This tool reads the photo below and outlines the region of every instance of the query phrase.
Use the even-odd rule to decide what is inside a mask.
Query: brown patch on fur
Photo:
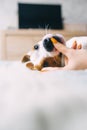
[[[22,62],[25,62],[30,61],[30,56],[29,55],[25,55],[22,59]]]
[[[33,70],[37,70],[41,71],[42,68],[47,67],[61,67],[61,56],[57,56],[53,57],[48,57],[43,59],[39,64],[40,65],[35,65],[34,67],[33,63],[30,62],[26,64],[27,67]]]
[[[42,68],[47,67],[61,67],[61,55],[58,56],[50,57],[48,57],[43,59],[39,64],[40,65],[35,65],[34,67],[34,64],[30,62],[27,63],[26,66],[27,67],[32,70],[37,70],[41,71]]]
[[[34,64],[30,62],[29,61],[26,65],[26,67],[27,67],[32,70],[39,70],[39,72],[42,68],[41,64],[37,65],[34,66]]]
[[[35,65],[34,69],[35,67],[35,69],[40,71],[42,69],[42,65],[40,63],[39,65]]]
[[[34,66],[33,63],[29,62],[26,64],[26,68],[27,67],[31,69],[34,70]]]
[[[61,67],[61,56],[55,56],[53,57],[49,57],[45,58],[41,61],[39,66],[36,66],[37,69],[40,70],[45,67]]]

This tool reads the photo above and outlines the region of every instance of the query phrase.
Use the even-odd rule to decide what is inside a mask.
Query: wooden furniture
[[[0,37],[1,37],[0,44],[0,59],[3,60],[21,60],[22,56],[30,50],[33,46],[35,44],[40,40],[41,40],[43,36],[47,33],[51,33],[55,34],[57,33],[62,34],[65,38],[65,40],[67,40],[72,37],[77,36],[82,36],[86,35],[87,37],[87,32],[78,31],[72,32],[74,31],[58,30],[48,30],[46,33],[46,30],[36,29],[32,30],[34,29],[31,29],[27,30],[10,30],[2,31]]]

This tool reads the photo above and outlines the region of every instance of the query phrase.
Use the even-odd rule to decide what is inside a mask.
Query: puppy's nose
[[[45,40],[44,38],[43,44],[44,48],[49,52],[53,51],[54,47],[52,42],[50,38],[46,38]]]

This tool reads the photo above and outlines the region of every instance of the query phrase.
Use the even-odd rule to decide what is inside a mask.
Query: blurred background
[[[86,15],[87,9],[87,0],[40,0],[0,0],[0,60],[20,60],[23,55],[29,51],[32,47],[34,45],[39,41],[40,41],[45,34],[49,33],[56,34],[58,33],[63,35],[65,39],[66,40],[67,40],[73,37],[80,36],[87,36],[87,13]]]
[[[58,5],[56,4],[60,4],[62,9],[62,14],[63,22],[66,24],[86,24],[87,22],[87,13],[86,15],[87,9],[87,0],[66,0],[68,1],[64,0],[0,0],[0,29],[17,29],[18,27],[18,5],[19,1],[21,3],[31,3],[46,4],[53,4],[51,5],[55,4]]]

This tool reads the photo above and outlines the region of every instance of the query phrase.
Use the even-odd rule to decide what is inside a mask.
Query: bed
[[[82,129],[87,130],[87,70],[73,71],[58,71],[44,72],[44,73],[37,71],[33,71],[26,68],[24,64],[23,64],[19,61],[1,61],[0,64],[0,130],[84,130]]]

